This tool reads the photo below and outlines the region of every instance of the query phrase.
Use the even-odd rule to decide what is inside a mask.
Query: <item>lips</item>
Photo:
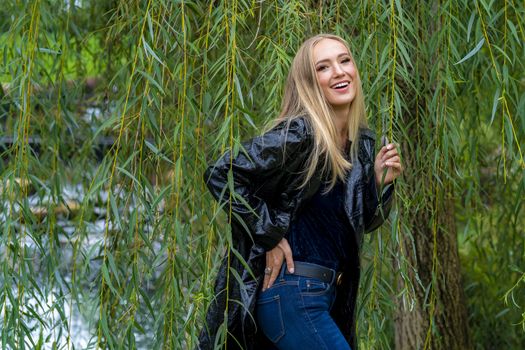
[[[350,81],[341,81],[331,86],[331,88],[336,89],[343,89],[347,87],[350,83]]]

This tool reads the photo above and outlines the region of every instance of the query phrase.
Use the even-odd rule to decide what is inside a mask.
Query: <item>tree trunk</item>
[[[403,152],[406,169],[405,179],[408,187],[414,193],[414,205],[409,208],[407,224],[409,234],[404,234],[399,244],[396,265],[408,264],[407,275],[397,277],[397,307],[395,327],[395,345],[397,350],[426,349],[468,350],[472,348],[469,335],[467,312],[461,277],[454,212],[454,188],[449,174],[454,173],[455,150],[447,146],[453,116],[448,113],[447,100],[448,90],[446,84],[438,84],[444,81],[444,75],[450,74],[447,52],[446,30],[450,30],[447,20],[447,12],[437,7],[435,3],[418,2],[412,13],[416,13],[416,34],[414,39],[427,45],[427,50],[416,53],[413,62],[417,62],[409,75],[414,79],[410,85],[403,81],[396,81],[396,85],[407,102],[407,110],[403,111],[403,120],[407,128],[407,140]],[[417,47],[418,43],[410,43]]]
[[[414,267],[417,271],[409,270],[409,277],[414,289],[415,305],[409,305],[400,297],[397,301],[397,319],[395,323],[396,337],[396,349],[400,350],[411,349],[459,349],[463,350],[472,348],[468,334],[468,324],[465,300],[462,287],[452,199],[434,198],[441,207],[437,212],[437,217],[432,218],[432,213],[428,211],[417,213],[411,223],[413,237],[405,237],[401,243],[404,255],[410,265]],[[402,279],[398,279],[398,291],[404,290],[407,286]],[[437,221],[434,227],[428,223]]]

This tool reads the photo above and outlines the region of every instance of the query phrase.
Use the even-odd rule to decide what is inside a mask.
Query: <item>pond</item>
[[[41,179],[37,189],[27,181],[16,179],[15,185],[5,178],[0,185],[3,198],[11,198],[7,192],[12,185],[17,188],[16,193],[28,193],[24,198],[17,197],[12,200],[3,200],[0,204],[0,221],[3,227],[2,241],[9,243],[0,244],[1,261],[12,269],[0,275],[0,282],[6,289],[11,279],[11,291],[3,294],[15,296],[6,298],[4,308],[0,314],[0,326],[9,323],[9,313],[16,309],[17,303],[23,316],[17,317],[26,329],[24,341],[29,348],[35,348],[40,339],[43,349],[65,348],[88,349],[97,347],[98,334],[97,325],[100,309],[100,279],[105,233],[119,230],[118,224],[108,218],[108,203],[111,195],[103,185],[94,193],[86,194],[86,184],[66,182],[60,184],[61,193],[54,195],[45,179]],[[154,341],[154,321],[143,312],[137,312],[135,317],[142,330],[133,332],[137,349],[149,349]],[[116,209],[124,220],[132,212],[140,216],[144,209],[136,195],[125,189],[114,186],[112,195],[125,205]],[[165,267],[160,263],[149,275],[149,280],[141,281],[145,291],[153,294],[153,281],[160,277]],[[151,242],[152,254],[161,256],[159,260],[164,262],[166,253],[161,250],[161,234]],[[86,118],[98,118],[102,115],[98,108],[87,108]],[[98,164],[93,164],[92,169],[82,169],[84,178],[94,178]],[[149,222],[141,224],[142,233],[150,236],[154,229]],[[112,143],[106,138],[101,141],[106,146]],[[33,217],[30,221],[24,223],[23,217]],[[163,201],[156,210],[163,211]],[[14,280],[13,276],[19,276],[19,281]],[[78,283],[80,275],[83,283]],[[20,256],[23,251],[23,263]]]

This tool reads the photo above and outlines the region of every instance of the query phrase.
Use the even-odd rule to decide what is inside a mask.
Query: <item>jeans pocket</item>
[[[303,278],[299,283],[299,290],[302,295],[320,295],[325,293],[330,289],[330,284],[314,278]]]
[[[257,321],[264,334],[271,342],[276,343],[284,336],[285,332],[281,309],[281,301],[279,295],[275,295],[269,298],[259,299],[257,303]]]

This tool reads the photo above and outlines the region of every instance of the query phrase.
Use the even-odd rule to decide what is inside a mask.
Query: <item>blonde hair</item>
[[[318,82],[313,55],[313,49],[319,42],[325,39],[332,39],[340,42],[346,47],[351,58],[355,62],[347,42],[339,36],[328,34],[320,34],[306,40],[296,53],[289,72],[285,88],[280,115],[272,123],[273,127],[285,120],[289,121],[295,118],[305,117],[313,129],[314,145],[305,169],[306,175],[300,187],[305,187],[315,173],[322,157],[321,170],[323,174],[327,172],[330,176],[328,185],[325,192],[331,191],[338,178],[344,180],[347,171],[352,168],[352,163],[346,160],[339,148],[337,130],[334,122],[335,118],[334,112],[331,106],[326,100]],[[356,93],[351,105],[348,116],[348,139],[352,142],[349,155],[351,160],[356,159],[359,145],[359,127],[367,127],[364,99],[359,74],[356,67],[356,79],[351,83],[355,85]]]

